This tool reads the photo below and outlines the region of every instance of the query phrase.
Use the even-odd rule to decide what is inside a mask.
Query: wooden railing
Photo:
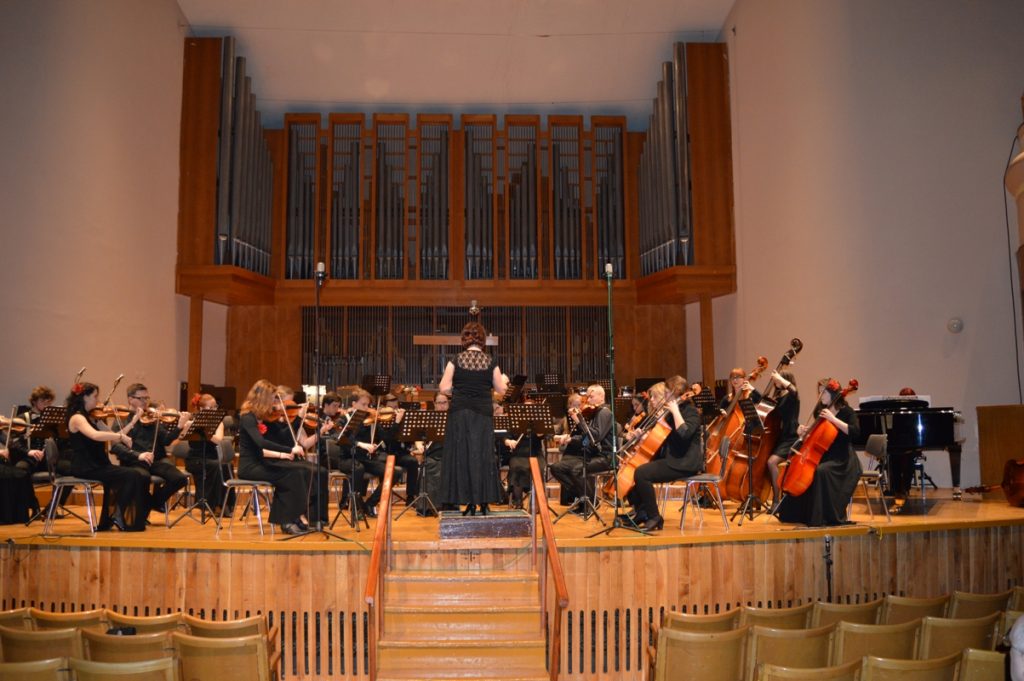
[[[541,576],[543,613],[547,608],[546,585],[547,567],[550,567],[555,589],[555,611],[551,626],[549,665],[549,673],[551,681],[557,681],[560,662],[561,640],[561,627],[564,613],[569,603],[568,592],[563,569],[554,536],[553,524],[546,498],[546,487],[541,475],[539,465],[535,457],[531,457],[530,462],[532,481],[531,503],[532,511],[535,517],[534,522],[533,543],[535,549],[537,541],[537,531],[536,516],[539,516],[540,526],[543,533],[547,566],[538,566],[538,571]]]
[[[377,607],[378,594],[383,592],[385,571],[391,567],[391,520],[392,486],[395,462],[395,455],[388,455],[386,462],[386,466],[382,482],[382,492],[368,573],[364,599],[368,607],[369,626],[368,647],[368,668],[370,681],[375,681],[377,674],[377,642],[383,631],[383,617],[381,609]]]

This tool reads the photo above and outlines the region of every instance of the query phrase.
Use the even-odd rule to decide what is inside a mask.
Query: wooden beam
[[[192,296],[190,300],[189,321],[188,366],[188,380],[189,394],[192,395],[200,391],[202,362],[203,318],[203,306],[204,302],[202,296]]]
[[[714,335],[713,320],[713,311],[712,307],[713,299],[710,295],[700,296],[700,321],[702,365],[702,379],[708,386],[713,388],[715,379]]]

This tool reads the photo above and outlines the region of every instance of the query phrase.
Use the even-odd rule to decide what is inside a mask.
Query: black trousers
[[[654,483],[670,482],[686,478],[697,474],[697,471],[680,471],[669,466],[667,461],[663,459],[658,459],[642,465],[637,468],[634,475],[635,484],[627,497],[641,517],[647,519],[660,515],[658,507]]]
[[[594,480],[591,474],[610,470],[611,466],[609,461],[603,456],[594,456],[584,459],[584,457],[568,455],[549,467],[550,472],[561,484],[562,488],[561,501],[565,504],[585,495],[592,498],[594,493]],[[584,474],[584,462],[586,462],[586,466]]]

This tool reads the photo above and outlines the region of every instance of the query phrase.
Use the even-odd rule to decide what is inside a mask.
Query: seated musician
[[[580,429],[557,437],[556,442],[567,445],[561,460],[549,467],[550,473],[558,479],[566,493],[562,498],[578,499],[585,496],[594,498],[594,480],[589,474],[610,470],[612,466],[611,456],[614,433],[614,420],[611,410],[605,402],[605,392],[603,387],[595,384],[588,387],[587,392],[589,416],[584,416],[583,412],[574,412],[569,416],[580,424]],[[586,512],[586,507],[581,504],[573,511],[583,516]]]
[[[128,435],[133,442],[130,447],[120,443],[112,444],[111,450],[123,466],[134,470],[149,483],[149,475],[158,476],[165,482],[154,486],[151,498],[151,508],[166,512],[166,504],[175,493],[186,486],[188,479],[168,456],[166,448],[177,438],[190,418],[188,412],[183,412],[177,416],[176,423],[163,424],[157,410],[150,409],[150,397],[147,387],[140,383],[132,383],[127,387],[128,406],[135,413],[127,423],[113,423],[112,428]]]
[[[35,496],[30,474],[25,470],[14,465],[11,460],[11,456],[6,443],[9,430],[0,431],[0,525],[20,523],[24,523],[39,511],[39,506]]]
[[[310,406],[308,402],[298,406],[295,401],[295,390],[285,385],[278,385],[277,390],[277,404],[279,408],[284,405],[285,415],[270,423],[267,437],[283,445],[299,445],[304,451],[293,460],[282,464],[302,469],[308,491],[306,499],[310,517],[301,516],[298,523],[302,530],[308,530],[307,519],[314,523],[328,519],[328,481],[329,475],[326,469],[318,463],[317,452],[312,452],[316,439],[315,433],[307,433],[303,426]]]
[[[530,457],[537,458],[542,474],[546,466],[546,461],[543,436],[539,436],[533,433],[528,433],[516,438],[505,438],[504,445],[510,450],[510,457],[508,463],[508,474],[509,504],[515,508],[522,508],[525,493],[532,489],[532,476],[530,468]]]
[[[580,436],[574,440],[571,436],[578,436],[582,435],[576,430],[582,430],[579,419],[569,416],[574,413],[578,414],[583,402],[583,396],[573,391],[566,400],[566,414],[555,422],[553,427],[554,435],[553,441],[558,447],[559,452],[558,457],[559,461],[568,452],[574,456],[579,456]],[[563,506],[567,506],[573,503],[574,499],[569,488],[560,485],[560,494],[559,503]],[[559,437],[566,435],[570,437]]]
[[[781,497],[779,485],[779,465],[789,457],[791,449],[798,439],[799,416],[800,404],[794,374],[790,371],[785,370],[778,372],[773,372],[771,376],[772,381],[779,391],[774,411],[780,416],[779,434],[774,448],[768,459],[767,464],[773,490],[773,500],[777,502]]]
[[[419,464],[417,459],[409,453],[409,445],[398,440],[401,430],[401,423],[404,416],[405,410],[399,406],[400,402],[396,395],[389,393],[382,398],[381,419],[377,429],[377,435],[384,443],[383,449],[377,451],[377,456],[385,460],[387,455],[395,455],[395,467],[403,469],[405,474],[406,495],[405,504],[409,503],[418,495],[419,487]]]
[[[33,424],[37,423],[44,409],[52,404],[55,398],[55,394],[49,387],[40,385],[33,389],[29,397],[30,410],[20,413],[18,417],[29,425],[25,433],[12,438],[10,445],[10,460],[19,468],[29,474],[48,471],[44,451],[44,440],[37,438],[31,438],[28,431]],[[57,473],[61,475],[70,475],[70,455],[59,459],[57,463]],[[66,446],[61,450],[67,452]]]
[[[421,482],[427,495],[435,509],[442,510],[439,506],[439,498],[441,483],[441,473],[444,445],[443,441],[436,442],[415,442],[413,449],[414,455],[423,457],[423,478]],[[448,396],[438,391],[433,402],[434,411],[447,412],[450,403]],[[434,515],[434,510],[429,505],[421,501],[421,506],[416,508],[416,514],[425,517]]]
[[[667,410],[666,418],[672,428],[652,461],[638,466],[634,476],[635,486],[626,494],[634,509],[631,520],[647,531],[661,530],[665,521],[659,512],[654,485],[658,482],[669,482],[697,475],[704,467],[704,458],[699,435],[701,422],[697,408],[690,399],[681,404],[678,400],[668,397],[669,393],[665,383],[659,383],[649,388],[649,400],[652,405],[664,404]],[[685,379],[677,391],[685,392],[689,386]]]
[[[897,510],[906,500],[914,480],[914,466],[917,459],[923,456],[923,451],[919,449],[902,449],[894,447],[887,447],[887,453],[889,464],[888,471],[890,488],[897,501]],[[900,397],[916,398],[916,392],[911,387],[904,387],[899,392]]]
[[[725,413],[737,395],[748,398],[756,404],[762,399],[762,394],[754,388],[747,378],[746,372],[741,368],[735,368],[730,371],[729,378],[729,388],[726,395],[722,399],[719,404],[719,410]]]
[[[322,397],[319,412],[318,427],[320,431],[318,439],[319,462],[331,471],[340,471],[341,452],[337,437],[346,421],[346,411],[343,407],[342,398],[335,392],[328,392]]]
[[[797,496],[788,495],[783,498],[777,510],[778,517],[785,522],[795,522],[813,526],[831,526],[845,524],[847,520],[846,510],[862,471],[859,459],[854,453],[851,441],[859,439],[860,427],[856,413],[846,402],[839,384],[836,380],[825,378],[818,381],[819,400],[811,412],[834,426],[837,432],[835,438],[821,457],[816,469],[813,481],[804,493]],[[797,434],[802,438],[815,426],[799,425]]]
[[[367,476],[373,476],[382,481],[386,464],[385,460],[374,456],[379,448],[383,447],[382,441],[376,437],[373,421],[374,413],[370,411],[371,394],[360,388],[352,390],[349,414],[359,410],[372,414],[351,437],[352,443],[348,449],[348,456],[342,455],[341,470],[349,473],[352,484],[357,493],[357,503],[368,517],[377,517],[376,506],[380,499],[381,492],[380,484],[368,500],[362,500],[368,488]]]
[[[225,503],[227,491],[223,483],[231,477],[230,471],[221,470],[219,460],[219,443],[225,438],[223,419],[212,433],[195,431],[203,437],[188,442],[189,452],[185,462],[185,468],[193,477],[199,499],[205,499],[212,509],[217,510]],[[213,395],[196,393],[191,402],[192,408],[197,411],[218,409],[218,404]],[[232,499],[225,510],[229,512],[234,509]]]

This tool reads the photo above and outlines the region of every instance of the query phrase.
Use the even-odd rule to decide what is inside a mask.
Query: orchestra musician
[[[559,480],[565,493],[560,498],[576,499],[585,496],[594,499],[594,479],[588,475],[612,469],[611,455],[615,426],[611,410],[605,402],[605,392],[602,386],[595,384],[586,388],[587,404],[578,411],[570,411],[569,418],[579,424],[579,428],[555,438],[557,443],[566,445],[566,450],[561,459],[549,468],[551,475]],[[588,509],[583,504],[572,511],[580,515],[585,515]],[[594,506],[599,506],[599,500]]]
[[[526,433],[515,439],[506,438],[504,443],[510,452],[508,469],[509,504],[515,508],[522,508],[524,494],[532,489],[532,475],[530,467],[530,458],[537,458],[542,474],[546,466],[544,438],[533,433]]]
[[[358,430],[351,437],[351,445],[347,448],[341,448],[340,470],[349,475],[351,486],[357,493],[357,516],[365,514],[371,517],[377,517],[376,503],[371,507],[363,500],[368,488],[367,475],[382,479],[385,471],[385,462],[372,456],[381,445],[380,441],[371,442],[372,428],[365,420]],[[370,413],[371,394],[361,388],[354,388],[350,394],[350,404],[347,419],[351,419],[354,412],[361,411]],[[379,501],[379,493],[375,501]]]
[[[115,431],[122,430],[132,439],[131,447],[115,442],[110,448],[123,467],[136,470],[148,486],[151,475],[160,477],[164,482],[155,484],[150,501],[151,508],[166,512],[166,504],[175,493],[187,485],[188,476],[180,471],[167,454],[167,448],[179,435],[190,419],[188,412],[178,413],[176,421],[169,424],[162,424],[160,415],[150,408],[151,400],[147,387],[140,383],[132,383],[127,388],[128,407],[135,412],[130,421],[126,423],[115,422],[112,427]]]
[[[129,448],[134,444],[127,433],[111,431],[89,414],[98,404],[98,386],[89,382],[73,384],[66,402],[66,416],[71,448],[73,453],[71,471],[74,476],[91,480],[100,480],[103,484],[103,496],[102,509],[97,529],[101,531],[116,527],[123,531],[144,531],[149,510],[148,475],[144,479],[136,470],[113,465],[107,455],[105,443],[117,443]]]
[[[272,424],[280,422],[283,415],[277,405],[277,386],[263,378],[254,384],[249,391],[240,411],[238,440],[239,446],[238,475],[244,479],[267,481],[274,485],[275,490],[272,500],[269,519],[280,526],[281,530],[287,534],[298,534],[304,531],[301,516],[305,511],[308,488],[308,477],[302,469],[285,465],[304,453],[302,446],[297,443],[284,444],[268,436]]]
[[[409,451],[409,446],[398,439],[401,430],[400,425],[404,417],[405,410],[399,407],[400,402],[396,395],[389,393],[382,398],[382,407],[380,411],[377,429],[377,434],[384,444],[383,451],[378,450],[377,456],[384,458],[388,455],[395,455],[395,466],[404,469],[406,488],[406,503],[415,498],[419,491],[419,462]]]
[[[448,361],[439,384],[439,391],[451,399],[446,429],[446,444],[442,467],[442,481],[440,499],[442,503],[465,505],[464,515],[476,513],[477,507],[486,515],[489,504],[501,501],[502,494],[497,467],[494,458],[494,426],[492,402],[492,389],[500,398],[506,391],[506,382],[496,360],[485,352],[487,331],[480,323],[474,321],[466,324],[461,331],[461,352]]]
[[[773,490],[773,500],[779,500],[781,496],[779,485],[779,464],[788,459],[791,449],[798,439],[799,416],[800,404],[794,374],[790,370],[772,371],[771,380],[779,391],[774,410],[779,416],[779,434],[775,446],[768,459],[767,464]]]
[[[45,444],[42,439],[30,438],[29,432],[33,424],[37,423],[44,409],[52,404],[55,398],[53,390],[46,386],[40,385],[33,389],[29,398],[30,409],[18,415],[21,420],[25,421],[28,427],[23,435],[13,437],[10,446],[11,461],[19,468],[29,474],[48,471],[44,450]],[[61,475],[70,475],[70,457],[61,457],[57,462],[57,473]],[[64,451],[68,450],[65,445]]]
[[[415,443],[413,450],[414,455],[423,456],[423,478],[421,482],[427,495],[434,507],[440,509],[441,470],[444,452],[444,441],[427,443],[419,442]],[[433,407],[435,411],[447,412],[449,408],[449,397],[439,392],[434,398]],[[422,517],[433,516],[434,512],[428,504],[424,503],[416,509],[416,513]]]
[[[205,499],[212,509],[218,511],[227,500],[227,492],[223,482],[231,477],[230,471],[222,471],[220,467],[218,446],[225,436],[225,427],[223,419],[212,434],[198,431],[202,439],[188,441],[189,451],[185,463],[185,468],[193,477],[196,482],[197,493],[201,499]],[[218,409],[218,404],[214,396],[206,393],[197,394],[191,400],[192,408],[197,411]],[[227,512],[233,511],[234,500],[227,501]],[[198,490],[201,483],[203,490]]]
[[[38,512],[39,508],[35,495],[30,473],[12,463],[10,450],[6,445],[9,429],[4,429],[0,434],[0,525],[23,523]],[[14,440],[13,436],[9,439]]]
[[[914,470],[915,460],[923,456],[923,451],[919,449],[903,449],[895,447],[887,447],[887,453],[889,464],[888,472],[890,488],[897,502],[897,511],[907,499],[914,480]],[[898,392],[901,397],[915,398],[917,394],[912,387],[904,387]]]
[[[559,437],[565,435],[579,435],[574,431],[583,429],[578,420],[570,415],[574,413],[578,414],[583,402],[583,395],[573,392],[566,398],[566,414],[553,425],[554,436],[551,441],[559,447],[559,460],[568,454],[572,456],[580,456],[581,438]],[[573,503],[574,499],[569,488],[560,485],[559,500],[560,505],[567,506]]]
[[[281,466],[299,468],[305,478],[307,493],[306,499],[310,514],[310,520],[315,523],[328,518],[328,473],[318,462],[317,453],[311,452],[316,442],[315,428],[313,433],[307,433],[302,425],[306,420],[310,404],[297,405],[294,400],[295,394],[294,389],[281,384],[277,388],[277,407],[284,412],[268,424],[267,438],[285,446],[298,444],[303,452],[291,461],[280,463]],[[303,514],[297,523],[303,531],[308,530],[307,518]]]
[[[822,455],[815,471],[813,481],[804,493],[797,496],[788,495],[783,498],[777,510],[779,519],[785,522],[803,523],[809,526],[833,526],[847,523],[846,510],[860,477],[862,471],[859,459],[853,451],[851,441],[859,438],[860,427],[856,413],[846,402],[838,382],[833,379],[824,378],[818,381],[819,399],[812,411],[813,415],[831,423],[837,431],[835,439]],[[798,428],[798,434],[802,439],[812,427],[801,424]]]
[[[665,521],[659,512],[654,485],[658,482],[669,482],[696,475],[704,468],[703,451],[699,436],[701,421],[698,411],[691,399],[681,403],[670,396],[689,389],[688,383],[684,378],[671,393],[665,383],[656,384],[649,389],[649,402],[652,406],[661,404],[666,406],[667,414],[671,428],[653,460],[637,467],[634,477],[635,484],[626,496],[634,508],[631,520],[647,531],[661,530]]]
[[[747,373],[741,368],[736,367],[731,370],[729,376],[729,388],[726,395],[721,400],[719,406],[720,411],[726,412],[736,395],[745,396],[756,404],[762,399],[762,395],[749,381],[747,377]],[[677,394],[682,391],[676,391]]]

